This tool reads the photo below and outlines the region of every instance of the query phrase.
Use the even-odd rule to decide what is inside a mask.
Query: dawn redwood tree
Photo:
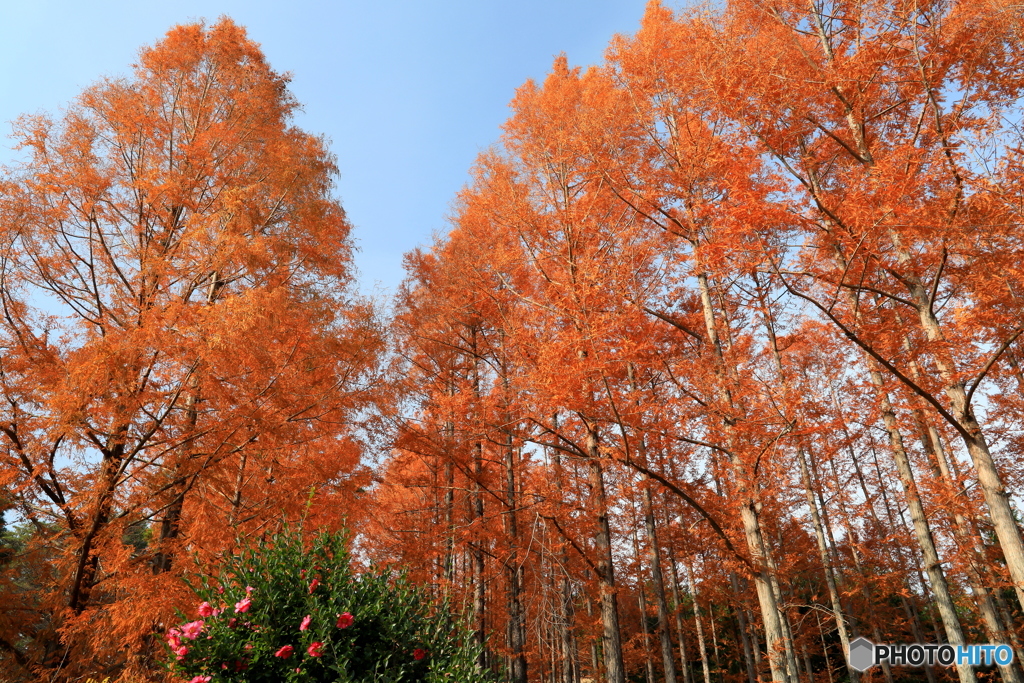
[[[179,582],[168,580],[188,564],[184,550],[208,555],[229,546],[236,534],[256,532],[284,515],[297,515],[310,495],[340,503],[347,494],[337,484],[357,470],[359,450],[348,423],[369,397],[364,383],[381,344],[368,306],[348,303],[351,247],[344,212],[330,193],[336,168],[323,140],[290,125],[297,103],[242,28],[225,18],[212,25],[175,26],[158,44],[142,50],[131,77],[102,81],[84,91],[59,119],[27,115],[16,123],[16,136],[28,159],[0,175],[0,470],[19,515],[36,528],[37,543],[58,549],[56,561],[38,576],[39,609],[5,619],[0,658],[50,676],[119,669],[169,613]],[[151,541],[126,546],[126,533],[148,529]],[[18,596],[4,593],[0,612],[13,608]]]
[[[993,428],[976,409],[986,379],[1004,363],[1003,354],[1021,335],[1019,215],[1016,210],[1020,130],[1006,115],[1019,107],[1024,95],[1024,68],[1019,47],[1019,8],[1006,3],[938,2],[902,6],[884,2],[797,3],[785,0],[771,3],[732,2],[719,26],[707,25],[708,64],[729,64],[706,79],[721,105],[751,135],[765,159],[792,178],[791,192],[776,199],[793,213],[807,240],[798,260],[781,264],[791,293],[807,302],[869,356],[869,364],[911,393],[954,430],[972,462],[983,500],[1018,598],[1024,603],[1024,542],[1007,494],[1005,464],[991,445]],[[753,64],[742,56],[771,45],[772,65]],[[915,375],[912,358],[924,374]]]
[[[581,72],[559,59],[547,80],[520,88],[500,148],[480,158],[447,237],[414,259],[410,290],[431,304],[412,312],[405,349],[438,344],[411,382],[423,395],[424,452],[469,464],[474,439],[491,469],[487,514],[535,514],[528,565],[524,592],[550,604],[551,624],[528,602],[529,673],[591,674],[609,680],[657,670],[631,595],[671,582],[673,601],[655,605],[665,680],[673,674],[671,610],[686,680],[690,674],[684,640],[696,644],[707,681],[715,673],[784,681],[860,676],[843,662],[850,640],[1019,640],[1013,596],[1014,511],[1008,498],[1020,485],[1021,334],[1019,220],[1022,179],[1018,123],[1007,113],[1020,102],[1019,9],[1003,2],[827,2],[730,0],[717,9],[674,13],[653,2],[637,35],[615,40],[605,65]],[[391,462],[414,486],[434,489],[408,499],[407,516],[483,480],[421,476],[397,456]],[[445,346],[487,366],[489,410],[475,410],[482,396],[448,371]],[[517,541],[509,523],[480,525],[469,516],[466,526],[490,535],[477,543],[506,558]],[[512,472],[508,435],[513,428],[531,462],[503,492],[498,476]],[[518,629],[493,590],[487,590],[489,633]],[[464,301],[475,301],[473,325],[491,345],[481,356],[467,347]],[[438,513],[434,530],[404,535],[407,550],[432,533],[436,555],[451,523]],[[891,683],[902,673],[886,664],[880,673]],[[567,660],[546,666],[544,649]],[[647,539],[633,536],[642,512]],[[1018,671],[1003,667],[1003,680],[1020,680]],[[447,433],[471,437],[448,447]],[[953,674],[927,668],[928,681]],[[960,467],[968,452],[977,468]]]

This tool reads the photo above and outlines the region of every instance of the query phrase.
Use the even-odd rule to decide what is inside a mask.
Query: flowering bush
[[[475,669],[477,651],[469,632],[445,605],[433,606],[423,591],[411,585],[404,577],[375,572],[352,574],[344,535],[318,534],[306,548],[301,533],[284,531],[257,548],[248,548],[225,560],[217,577],[203,577],[201,585],[193,586],[198,598],[193,612],[179,615],[182,623],[166,632],[172,670],[190,683],[247,682],[414,683],[484,683],[490,676]]]

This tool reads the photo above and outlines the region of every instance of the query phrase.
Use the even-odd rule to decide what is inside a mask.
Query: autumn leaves
[[[28,116],[19,122],[20,143],[29,151],[28,162],[4,175],[0,195],[0,346],[0,422],[4,435],[2,470],[15,516],[34,531],[11,572],[24,572],[21,583],[4,583],[1,604],[15,605],[24,591],[40,597],[32,609],[5,613],[5,640],[23,666],[74,672],[152,665],[144,644],[181,595],[180,573],[195,555],[222,552],[238,536],[258,532],[283,514],[297,516],[311,489],[334,524],[352,491],[327,484],[348,478],[359,466],[350,418],[367,405],[366,380],[383,342],[366,305],[345,303],[350,265],[349,227],[332,193],[333,159],[318,139],[289,125],[296,103],[244,30],[225,18],[212,26],[178,25],[163,41],[142,51],[132,78],[101,82],[85,91],[60,120]],[[121,537],[132,527],[144,530],[142,550],[128,553]]]
[[[494,618],[505,632],[491,641],[502,655],[569,680],[583,670],[620,682],[624,670],[647,663],[673,626],[665,608],[650,633],[622,598],[658,605],[667,595],[661,567],[705,566],[696,583],[725,611],[732,644],[730,671],[761,675],[762,661],[776,681],[806,679],[841,661],[851,634],[886,628],[887,639],[923,639],[922,614],[929,614],[951,643],[979,637],[1005,643],[1017,637],[1024,576],[1021,536],[1008,493],[1019,490],[1018,455],[1021,313],[1019,132],[1009,111],[1020,104],[1019,10],[996,3],[756,3],[737,0],[714,12],[673,12],[652,2],[637,35],[613,41],[605,64],[582,72],[559,58],[545,82],[520,88],[500,148],[481,157],[448,235],[410,260],[411,272],[394,330],[406,380],[421,410],[404,424],[377,500],[402,523],[380,525],[395,532],[387,557],[437,559],[433,577],[470,594],[482,632]],[[810,607],[827,610],[828,621],[812,629],[804,616]],[[676,515],[690,532],[658,533]],[[687,664],[662,655],[660,676]],[[631,552],[628,538],[641,524],[650,530]],[[694,626],[676,625],[675,642],[694,637]],[[1002,667],[1003,679],[1020,680],[1016,667]],[[955,673],[973,681],[969,666]],[[524,664],[511,677],[526,680]]]
[[[519,89],[500,146],[481,156],[457,202],[451,233],[407,257],[409,273],[386,331],[368,305],[348,299],[350,243],[342,209],[330,196],[334,164],[320,140],[289,125],[296,103],[243,31],[229,21],[178,27],[141,55],[134,77],[89,88],[60,121],[31,116],[18,124],[30,161],[0,179],[0,475],[26,534],[15,560],[5,552],[0,605],[35,596],[28,609],[2,613],[0,655],[26,670],[79,674],[60,653],[113,670],[148,667],[153,619],[130,607],[144,598],[150,613],[170,613],[188,552],[206,559],[289,518],[330,527],[355,525],[365,558],[404,565],[471,613],[479,668],[504,667],[512,681],[628,677],[797,681],[861,675],[842,665],[850,639],[1012,643],[1020,651],[1024,556],[1014,497],[1021,486],[1022,187],[1019,111],[1024,85],[1019,8],[1007,3],[763,2],[733,0],[716,9],[673,12],[652,2],[637,34],[612,41],[604,64],[582,71],[558,58],[546,80]],[[372,472],[364,437],[378,437],[387,452]],[[1020,681],[1017,665],[999,667],[1003,680]],[[967,665],[949,674],[974,680]]]

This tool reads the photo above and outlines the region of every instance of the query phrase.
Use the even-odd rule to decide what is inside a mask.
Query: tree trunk
[[[505,445],[506,455],[506,503],[508,510],[505,516],[506,530],[511,546],[506,566],[508,589],[508,640],[511,661],[510,678],[511,683],[527,683],[527,664],[525,656],[526,632],[524,610],[521,597],[523,578],[523,568],[518,555],[518,539],[517,502],[515,476],[515,449],[512,443],[511,435],[508,435],[508,441]]]
[[[924,566],[949,643],[955,645],[965,644],[964,636],[936,549],[933,538],[904,445],[888,395],[881,386],[881,374],[872,368],[871,375],[881,402],[883,421],[889,436],[891,449],[910,513],[914,534],[923,556]],[[972,683],[975,679],[973,668],[965,664],[958,664],[956,668],[961,683]]]
[[[648,538],[651,570],[658,620],[658,631],[664,674],[664,683],[676,683],[676,675],[668,618],[668,610],[656,528],[650,486],[650,480],[645,478],[642,495],[643,501],[645,526]]]
[[[847,664],[847,670],[851,683],[860,683],[860,673],[849,664],[850,640],[843,609],[841,603],[834,570],[830,557],[821,518],[813,491],[810,475],[805,459],[805,453],[803,448],[798,448],[796,453],[805,494],[811,514],[812,522],[819,551],[819,556],[823,565],[831,605],[843,650],[843,654]]]
[[[604,658],[606,680],[610,683],[625,683],[625,674],[623,660],[613,559],[611,549],[611,535],[602,467],[599,458],[598,435],[594,428],[588,425],[587,434],[587,450],[589,458],[589,483],[597,514],[595,540],[597,555],[596,566],[599,578],[602,633],[602,647]]]
[[[683,563],[686,570],[686,577],[689,585],[693,603],[695,622],[702,667],[703,671],[704,683],[710,683],[710,669],[702,620],[700,615],[699,598],[698,590],[693,575],[692,568],[688,561]]]
[[[791,675],[795,674],[788,661],[792,658],[771,574],[758,512],[759,504],[755,497],[747,468],[733,447],[730,456],[741,520],[753,568],[752,572],[759,603],[762,613],[772,678],[775,683],[790,683]],[[721,343],[719,339],[707,275],[701,271],[697,277],[706,330],[713,353],[722,407],[730,412],[734,409],[732,397],[727,387],[727,374]],[[731,419],[727,417],[724,425],[731,438],[735,435]]]
[[[957,424],[953,424],[960,434],[974,465],[980,487],[1020,603],[1024,607],[1024,543],[1009,502],[1009,498],[992,456],[984,433],[976,418],[960,375],[953,360],[940,347],[946,341],[935,313],[929,290],[917,280],[910,280],[910,290],[918,311],[920,324],[929,342],[935,345],[935,351],[932,355],[944,385],[944,390],[953,408],[952,415]],[[901,245],[897,236],[893,233],[893,240],[902,263],[909,263],[913,258]]]
[[[671,587],[674,605],[674,613],[676,628],[678,636],[679,649],[683,678],[683,683],[692,683],[691,678],[689,662],[685,644],[684,626],[683,622],[681,597],[674,555],[671,550],[671,545],[669,554]]]

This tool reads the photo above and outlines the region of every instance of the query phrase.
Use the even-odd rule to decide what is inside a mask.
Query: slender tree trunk
[[[571,631],[572,616],[571,607],[571,587],[568,578],[564,577],[560,579],[560,627],[559,631],[560,637],[562,664],[562,683],[578,683],[578,668],[574,665],[577,658]]]
[[[736,488],[736,496],[748,550],[752,559],[754,583],[762,613],[772,678],[775,683],[790,683],[790,677],[796,673],[788,661],[793,659],[777,597],[759,517],[760,504],[755,497],[755,493],[748,468],[733,447],[731,461]],[[727,386],[727,371],[717,328],[707,275],[701,271],[697,276],[706,330],[713,352],[722,406],[730,412],[734,411],[733,400]],[[729,417],[725,421],[726,431],[733,437],[735,431]]]
[[[665,683],[676,683],[676,674],[672,647],[664,580],[661,565],[660,550],[651,492],[652,480],[645,474],[641,485],[645,528],[647,537],[653,587],[658,619],[658,633]],[[649,464],[645,435],[641,434],[638,440],[638,452],[645,466]],[[627,365],[627,374],[632,390],[637,392],[637,384],[632,363]]]
[[[525,615],[521,597],[523,578],[523,568],[518,553],[518,537],[517,502],[515,478],[516,467],[515,458],[516,453],[509,434],[509,442],[505,445],[506,453],[506,502],[508,510],[505,516],[506,530],[511,546],[506,568],[508,588],[508,639],[511,661],[510,680],[514,683],[527,683],[527,663],[525,655],[526,636]]]
[[[648,683],[654,683],[655,679],[655,673],[653,661],[651,654],[651,635],[649,626],[647,622],[648,605],[647,604],[646,592],[642,582],[638,582],[638,605],[640,612],[646,679]],[[638,543],[635,532],[633,533],[635,548],[639,560],[639,550]]]
[[[699,650],[703,672],[704,683],[710,683],[711,676],[702,620],[700,613],[698,588],[694,579],[691,565],[687,562],[683,562],[686,570],[686,576],[693,602],[695,622]]]
[[[474,639],[479,651],[477,666],[481,671],[489,669],[489,653],[486,647],[486,604],[485,565],[482,534],[479,530],[471,544],[471,566],[473,585],[473,607]],[[476,443],[474,449],[476,454],[474,466],[475,478],[473,489],[473,518],[479,529],[483,522],[484,508],[480,482],[482,475],[482,444]]]
[[[683,677],[683,683],[692,683],[689,662],[685,644],[685,639],[681,597],[674,555],[670,547],[669,563],[672,595],[674,604],[674,613],[676,629],[678,636],[680,659]]]
[[[601,658],[600,653],[601,649],[598,638],[591,638],[590,643],[591,666],[592,676],[595,679],[603,675],[603,669],[601,666]],[[592,622],[593,616],[593,601],[588,597],[585,601],[588,617]]]
[[[860,673],[849,664],[850,639],[834,571],[829,552],[821,518],[813,491],[809,472],[805,459],[805,452],[803,448],[797,448],[797,457],[802,481],[811,516],[819,551],[819,556],[823,565],[831,605],[844,656],[847,663],[847,670],[851,683],[860,683]]]
[[[242,509],[242,502],[243,490],[245,482],[245,472],[248,456],[247,452],[243,451],[239,459],[238,469],[235,481],[234,492],[231,499],[231,507],[228,518],[229,525],[233,528],[237,527]],[[180,516],[180,509],[178,513]]]
[[[164,514],[161,524],[157,550],[151,564],[153,573],[158,574],[170,571],[172,562],[173,552],[170,546],[179,535],[184,498],[188,488],[184,471],[179,460],[171,470],[171,476],[178,479],[171,488],[173,497]],[[190,389],[186,403],[185,418],[186,436],[194,433],[198,423],[199,385],[197,377],[194,373],[190,381]],[[208,301],[212,302],[216,295],[217,288],[215,283],[208,294]],[[236,486],[236,496],[241,503],[240,486]],[[190,453],[181,455],[187,461],[190,457]],[[214,283],[218,282],[215,276]]]
[[[815,610],[815,616],[818,628],[824,658],[826,665],[826,670],[829,683],[834,683],[833,670],[823,627],[822,621],[819,613]],[[846,652],[844,652],[844,660],[846,657]],[[851,678],[851,681],[856,680]]]
[[[925,569],[948,640],[953,645],[965,644],[964,636],[937,552],[929,525],[900,432],[896,424],[896,417],[888,396],[880,384],[882,380],[880,373],[872,369],[872,380],[875,384],[881,403],[883,420],[890,439],[890,445],[909,510],[915,536],[922,553]],[[965,664],[958,664],[956,668],[961,683],[970,683],[975,680],[973,668]]]
[[[483,466],[483,443],[477,440],[473,446],[473,482],[471,502],[471,516],[475,530],[470,546],[471,552],[471,569],[473,585],[473,610],[474,640],[479,650],[477,661],[477,668],[482,671],[490,669],[490,654],[486,644],[486,600],[484,544],[483,526],[485,509],[482,492]],[[472,377],[474,405],[479,405],[481,397],[481,384],[476,327],[471,327],[470,332],[470,347],[472,355]]]
[[[734,609],[734,613],[736,618],[737,633],[738,639],[742,646],[747,673],[748,683],[756,683],[756,676],[750,640],[747,633],[746,622],[742,605],[738,608]],[[735,575],[730,573],[731,579],[735,580]]]
[[[1024,678],[1021,674],[1019,662],[1021,651],[1019,639],[1000,614],[995,600],[986,583],[988,567],[977,528],[962,513],[955,503],[949,513],[952,529],[958,545],[968,557],[967,568],[968,578],[989,643],[1011,641],[1017,653],[1017,661],[998,666],[1002,677],[1008,683],[1024,683]],[[967,498],[967,493],[962,489],[951,471],[939,431],[926,415],[927,406],[921,397],[917,397],[919,406],[913,411],[920,433],[923,450],[928,454],[936,478],[943,484],[947,494]],[[922,373],[916,361],[910,360],[911,377],[917,382],[921,381]],[[908,352],[913,352],[909,337],[904,334],[903,345]],[[1010,352],[1007,358],[1016,363]],[[897,314],[897,319],[902,325],[902,320]]]
[[[709,621],[711,629],[713,651],[717,678],[721,681],[723,674],[723,670],[721,664],[717,634],[717,621],[715,617],[713,602],[708,601]]]
[[[643,500],[645,526],[648,538],[652,578],[658,619],[658,633],[662,659],[665,683],[676,683],[676,674],[668,618],[668,610],[654,513],[649,480],[645,477],[642,496]]]
[[[154,555],[151,565],[154,575],[170,571],[173,554],[168,546],[179,536],[179,528],[185,495],[186,483],[182,483],[172,489],[173,497],[165,512],[160,524],[158,539],[156,545],[158,549]]]
[[[935,350],[932,355],[944,385],[944,391],[953,408],[952,416],[974,465],[981,491],[1020,603],[1024,607],[1024,541],[1013,514],[1008,495],[991,453],[984,433],[976,418],[962,378],[953,360],[941,347],[946,341],[935,313],[930,291],[921,283],[911,278],[909,282],[912,298],[917,308],[921,327]],[[901,263],[911,263],[914,257],[901,245],[897,234],[891,233]]]
[[[454,494],[455,485],[454,464],[452,460],[453,454],[448,453],[446,458],[444,475],[445,479],[444,505],[445,529],[444,577],[446,584],[446,590],[450,590],[455,578],[455,543]],[[449,446],[453,446],[454,436],[454,425],[450,421],[445,428],[447,433]]]
[[[562,659],[562,683],[578,683],[579,677],[578,654],[572,634],[573,617],[572,588],[568,574],[568,553],[564,541],[559,551],[559,567],[561,575],[559,582],[559,630]],[[552,449],[552,462],[555,487],[560,500],[564,500],[564,474],[560,455],[558,449]],[[553,424],[557,430],[558,418],[557,412],[553,417]]]
[[[850,641],[833,569],[830,558],[820,515],[805,457],[805,446],[797,445],[796,452],[801,480],[808,505],[822,563],[832,608],[843,649],[844,656],[848,660]],[[775,326],[766,294],[756,273],[753,277],[761,305],[764,324],[772,354],[774,365],[785,394],[789,399],[790,389],[789,378],[784,368],[775,333]],[[847,661],[847,668],[851,683],[859,683],[860,675]]]
[[[623,662],[616,587],[614,573],[614,566],[611,548],[611,534],[603,473],[599,458],[598,434],[592,426],[587,427],[587,448],[589,459],[589,483],[597,515],[595,540],[597,552],[597,569],[600,589],[602,633],[602,646],[607,683],[625,683],[625,674]]]
[[[98,483],[95,507],[91,521],[80,543],[77,562],[68,600],[68,607],[76,614],[81,613],[89,603],[91,592],[95,584],[98,567],[99,555],[94,551],[101,535],[109,522],[119,475],[119,468],[124,456],[124,443],[117,443],[113,447],[104,449],[102,456],[102,467]]]

